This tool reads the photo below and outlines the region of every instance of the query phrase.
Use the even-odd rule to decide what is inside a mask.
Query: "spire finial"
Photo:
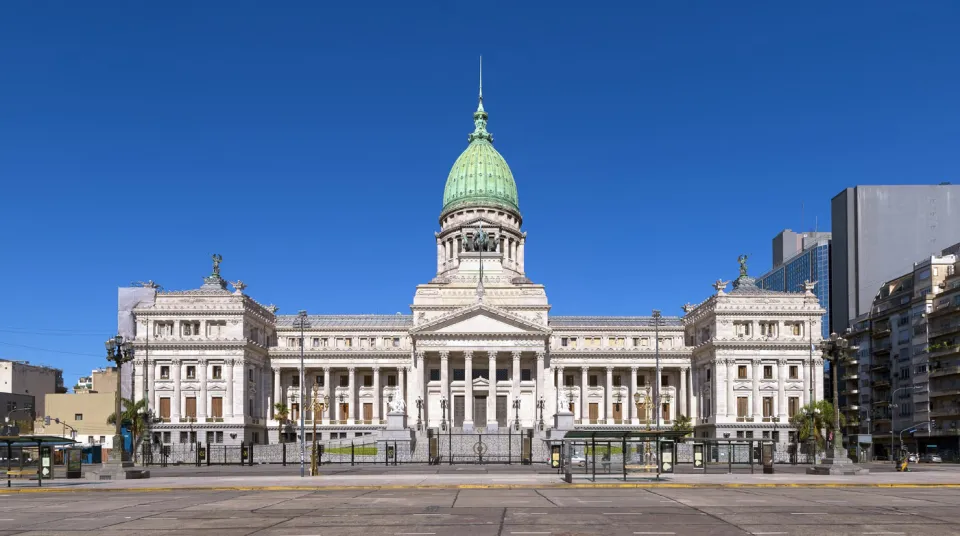
[[[478,111],[484,111],[483,106],[482,83],[482,55],[480,56],[479,71],[479,96]]]

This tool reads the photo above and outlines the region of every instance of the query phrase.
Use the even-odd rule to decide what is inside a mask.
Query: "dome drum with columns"
[[[151,430],[156,441],[177,443],[183,437],[227,443],[288,441],[296,438],[295,427],[277,422],[277,404],[285,405],[295,422],[303,412],[309,428],[315,423],[322,440],[380,434],[393,399],[403,399],[410,428],[421,418],[420,432],[446,424],[456,429],[496,431],[514,425],[546,435],[557,412],[573,412],[576,428],[670,428],[680,415],[692,418],[698,436],[771,437],[788,441],[775,424],[822,392],[822,375],[811,368],[810,342],[817,342],[822,311],[813,294],[764,292],[742,277],[730,293],[718,281],[714,295],[699,305],[684,306],[684,317],[612,316],[553,316],[544,286],[526,278],[525,241],[515,180],[505,160],[493,146],[481,95],[467,147],[455,162],[447,179],[436,240],[437,267],[432,279],[416,287],[409,315],[307,315],[303,326],[304,382],[330,403],[317,415],[300,393],[301,317],[282,314],[247,297],[242,283],[229,292],[217,269],[198,290],[158,293],[154,304],[136,309],[138,358],[134,378],[135,397],[147,399],[159,420]],[[658,382],[662,396],[656,408],[652,387]],[[661,374],[654,374],[659,350]]]

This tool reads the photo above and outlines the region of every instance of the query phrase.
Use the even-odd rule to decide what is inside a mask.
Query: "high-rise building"
[[[878,288],[902,274],[918,259],[939,253],[944,248],[956,242],[960,233],[960,185],[943,184],[937,185],[859,186],[845,189],[832,199],[832,215],[831,286],[829,307],[832,331],[842,333],[856,317],[869,312]]]
[[[928,352],[929,372],[929,417],[932,422],[930,435],[923,440],[926,445],[935,444],[943,454],[956,453],[960,454],[960,255],[955,253],[957,260],[952,271],[941,284],[942,292],[935,297],[932,309],[927,313],[929,340]],[[917,435],[924,437],[922,429]]]
[[[821,324],[821,337],[828,338],[830,331],[830,312],[829,308],[830,282],[830,258],[831,234],[826,232],[796,233],[787,228],[773,238],[773,256],[774,264],[771,270],[757,278],[757,285],[764,289],[785,292],[804,292],[804,281],[816,283],[814,292],[825,311]]]

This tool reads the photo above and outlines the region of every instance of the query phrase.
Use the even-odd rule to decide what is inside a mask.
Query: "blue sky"
[[[102,341],[115,332],[116,287],[153,278],[168,289],[196,288],[210,269],[210,253],[223,254],[223,276],[248,282],[247,293],[288,313],[408,313],[415,285],[434,276],[437,221],[447,172],[465,145],[476,103],[478,54],[484,55],[484,97],[496,143],[515,173],[528,237],[526,257],[529,278],[546,285],[554,314],[679,314],[681,304],[707,298],[713,280],[736,276],[736,255],[747,252],[755,276],[770,267],[770,240],[781,228],[829,230],[829,200],[844,187],[860,184],[957,182],[960,128],[957,24],[960,8],[953,2],[812,2],[637,2],[588,4],[556,2],[370,3],[349,10],[324,2],[101,3],[31,2],[4,5],[0,14],[0,175],[4,184],[0,220],[0,356],[63,367],[68,384],[104,364]]]

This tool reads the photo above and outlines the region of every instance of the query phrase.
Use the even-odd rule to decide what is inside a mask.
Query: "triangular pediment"
[[[467,307],[450,312],[411,330],[412,334],[417,335],[438,334],[436,335],[453,334],[498,334],[533,335],[542,336],[547,334],[550,330],[545,326],[539,325],[509,311],[482,303],[478,303]]]

